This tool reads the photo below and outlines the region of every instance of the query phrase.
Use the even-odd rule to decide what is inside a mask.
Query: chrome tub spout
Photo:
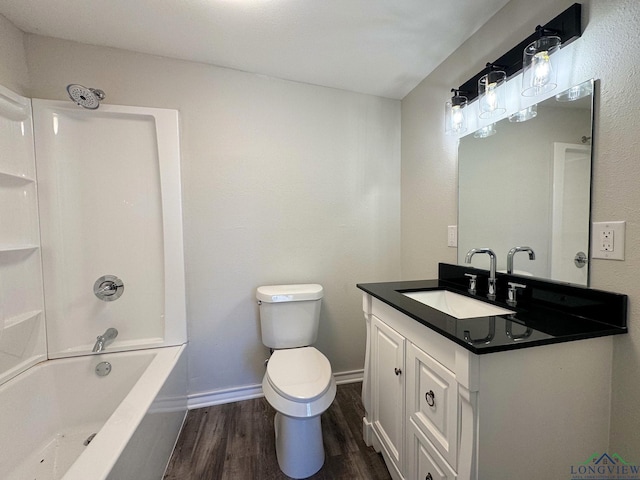
[[[110,343],[117,337],[118,333],[117,329],[113,328],[108,328],[103,335],[97,336],[97,339],[92,351],[95,353],[103,351],[109,343]]]

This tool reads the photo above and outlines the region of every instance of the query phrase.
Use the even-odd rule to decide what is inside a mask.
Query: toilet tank
[[[262,341],[265,346],[276,349],[301,347],[311,345],[316,341],[319,322],[320,307],[323,294],[323,286],[316,284],[300,284],[296,285],[284,285],[262,286],[257,289],[256,296],[259,305],[262,337]]]

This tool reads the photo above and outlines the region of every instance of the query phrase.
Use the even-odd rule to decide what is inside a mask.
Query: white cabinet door
[[[407,341],[406,390],[407,415],[426,436],[450,465],[457,465],[458,425],[458,385],[454,374],[425,352],[411,343]]]
[[[403,464],[404,410],[404,366],[405,338],[373,315],[372,320],[372,347],[371,351],[372,387],[372,419],[373,427],[387,454],[400,472]]]
[[[408,469],[407,480],[455,480],[457,477],[456,473],[442,457],[412,420],[408,420],[408,450],[407,455]]]

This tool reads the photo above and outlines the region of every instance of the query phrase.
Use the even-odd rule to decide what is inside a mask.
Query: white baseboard
[[[364,369],[356,370],[334,373],[334,377],[337,385],[343,384],[354,383],[363,381]]]
[[[363,417],[363,437],[364,441],[367,446],[373,446],[374,441],[373,438],[374,436],[373,427],[372,423],[368,421],[367,417]]]
[[[201,408],[216,405],[263,397],[262,386],[261,384],[250,385],[190,394],[188,397],[188,408],[191,409]],[[338,385],[358,382],[363,380],[363,370],[356,370],[334,373],[334,377]]]
[[[263,397],[262,384],[250,385],[197,393],[188,395],[188,409],[202,408],[210,406],[234,402],[256,398]]]

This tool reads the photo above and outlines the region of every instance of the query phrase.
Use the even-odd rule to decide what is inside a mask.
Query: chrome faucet
[[[468,251],[465,259],[465,263],[471,263],[471,259],[475,254],[480,253],[485,253],[489,255],[490,259],[490,276],[488,280],[488,291],[487,298],[491,300],[495,300],[496,296],[496,255],[491,249],[487,248],[475,248]]]
[[[110,343],[117,337],[118,333],[117,329],[113,328],[108,328],[103,335],[97,336],[97,340],[94,346],[92,351],[94,353],[103,351],[107,344]]]
[[[507,273],[512,275],[513,271],[513,259],[514,255],[518,252],[528,252],[530,260],[535,260],[535,254],[531,247],[525,246],[519,246],[513,248],[508,252],[507,259]]]

